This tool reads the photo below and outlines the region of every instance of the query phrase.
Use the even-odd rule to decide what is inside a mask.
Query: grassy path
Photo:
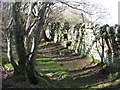
[[[109,80],[108,79],[108,74],[105,72],[101,70],[101,66],[96,66],[96,63],[93,63],[92,61],[82,58],[77,54],[72,51],[73,50],[68,50],[68,49],[59,44],[53,43],[48,43],[48,44],[40,46],[38,53],[37,60],[37,64],[36,69],[40,72],[44,73],[45,75],[49,77],[57,83],[60,87],[67,88],[102,88],[109,87],[113,85],[118,87],[119,86],[118,83],[114,82],[112,82]]]
[[[80,57],[81,56],[75,53],[71,50],[69,50],[61,45],[51,42],[47,42],[49,43],[44,43],[41,45],[40,46],[38,50],[36,64],[36,69],[40,75],[46,76],[48,76],[40,79],[42,80],[39,84],[35,85],[25,82],[17,82],[14,77],[13,74],[13,68],[11,64],[9,63],[5,65],[10,69],[10,70],[3,72],[2,76],[3,87],[6,88],[34,88],[53,87],[58,88],[56,87],[65,88],[103,88],[101,89],[110,87],[113,88],[119,88],[114,90],[119,90],[120,86],[120,76],[117,80],[113,80],[108,79],[109,75],[107,71],[106,73],[106,69],[101,68],[101,65],[96,65],[98,64],[93,62],[93,61]],[[111,76],[111,79],[112,79],[116,78],[115,74],[114,76]],[[119,76],[120,72],[119,74],[116,76]]]

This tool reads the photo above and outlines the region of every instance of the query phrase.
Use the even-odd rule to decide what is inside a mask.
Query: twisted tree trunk
[[[13,18],[14,22],[13,20],[14,25],[13,27],[14,35],[16,43],[16,49],[19,61],[18,62],[18,67],[16,71],[15,70],[15,75],[17,76],[19,80],[24,80],[24,81],[28,80],[30,83],[37,84],[39,81],[39,75],[36,70],[35,68],[35,64],[37,52],[38,46],[40,43],[42,37],[43,31],[44,20],[45,13],[47,6],[48,3],[45,3],[39,11],[39,18],[40,18],[38,22],[37,21],[34,33],[33,41],[31,49],[31,50],[30,54],[27,49],[25,47],[25,36],[24,38],[25,32],[23,31],[25,31],[23,27],[23,23],[22,18],[20,14],[21,13],[20,10],[21,3],[19,2],[15,2],[13,5]]]

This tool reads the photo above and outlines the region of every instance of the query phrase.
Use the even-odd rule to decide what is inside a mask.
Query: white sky
[[[108,11],[109,14],[110,12],[110,16],[106,16],[106,20],[105,18],[103,24],[118,24],[118,3],[120,0],[90,0],[91,1],[92,1],[101,5],[103,5],[103,7],[105,7]],[[80,0],[70,0],[73,1],[82,1]],[[88,1],[90,1],[88,0],[86,0]],[[108,20],[108,18],[109,18],[109,19]],[[102,19],[102,21],[103,21],[103,20]]]
[[[104,23],[108,23],[108,24],[118,24],[118,3],[120,0],[93,0],[94,2],[97,2],[98,4],[103,5],[104,7],[108,9],[108,13],[110,13],[110,15],[111,17],[108,19],[107,20],[105,19],[104,21],[106,21]],[[12,1],[12,0],[0,0],[0,1]],[[71,1],[76,1],[76,0],[71,0]],[[80,0],[77,0],[77,1],[80,1]],[[108,16],[105,17],[108,18]],[[32,0],[29,1],[32,1]],[[48,0],[49,1],[49,0]],[[51,1],[52,1],[52,0]],[[92,0],[91,0],[92,1]]]
[[[110,19],[105,21],[108,21],[104,23],[113,24],[118,24],[118,3],[120,0],[97,0],[97,3],[99,3],[104,6],[104,7],[108,9],[108,13],[109,12],[111,17],[110,18]]]

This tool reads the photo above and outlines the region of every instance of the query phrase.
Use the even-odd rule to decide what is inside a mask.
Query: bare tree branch
[[[59,2],[68,6],[74,9],[79,10],[90,15],[95,15],[84,10],[73,6],[65,2],[59,0]]]

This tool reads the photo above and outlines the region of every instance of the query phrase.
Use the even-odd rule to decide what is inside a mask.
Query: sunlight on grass
[[[69,52],[69,50],[65,49],[60,51],[59,50],[60,55],[67,55]]]
[[[46,45],[50,44],[51,43],[55,43],[53,42],[45,42],[39,45],[40,47]]]
[[[55,42],[53,42],[46,42],[46,44],[51,44]]]
[[[95,62],[96,63],[100,63],[100,60],[96,59],[93,58],[83,54],[80,54],[79,57],[83,57],[84,58]]]
[[[13,70],[14,69],[12,65],[10,64],[5,64],[5,66],[6,66],[11,70]]]
[[[36,60],[37,62],[36,61],[37,65],[36,68],[38,72],[40,72],[45,73],[43,74],[53,79],[63,79],[68,77],[69,75],[69,73],[65,71],[63,71],[63,67],[60,66],[60,63],[58,63],[49,59],[50,58],[41,58]]]
[[[95,83],[91,84],[93,83],[89,84],[86,83],[86,85],[83,85],[79,88],[88,88],[91,89],[89,88],[93,89],[95,88],[95,89],[99,88],[103,88],[109,86],[111,84],[109,83],[97,82]]]
[[[117,79],[116,82],[120,82],[120,79]]]
[[[87,73],[84,71],[83,71],[76,73],[72,74],[72,76],[76,76],[81,75]]]
[[[87,56],[86,59],[93,61],[96,63],[100,63],[100,60],[94,59],[91,57]]]
[[[40,59],[36,59],[36,61],[44,61],[42,60],[46,61],[51,59],[48,58],[38,58]]]
[[[110,86],[111,84],[111,82],[107,82],[107,83],[103,81],[98,81],[96,80],[95,82],[94,77],[92,79],[92,75],[94,75],[96,71],[97,70],[92,71],[92,73],[89,73],[89,70],[85,70],[77,72],[77,73],[66,71],[67,70],[71,68],[72,66],[73,65],[67,62],[59,62],[55,61],[50,58],[48,57],[50,56],[46,56],[46,53],[43,54],[42,52],[38,52],[38,55],[36,56],[41,56],[37,58],[36,62],[37,66],[36,64],[36,70],[43,75],[51,79],[51,80],[55,80],[58,85],[59,86],[63,88],[77,88],[94,89],[96,90],[97,88],[101,89],[99,88],[105,88]],[[78,56],[82,57],[86,60],[86,59],[89,60],[93,61],[97,63],[101,62],[100,61],[87,56],[84,57],[84,55],[82,54]],[[66,50],[61,50],[58,52],[62,55],[63,55],[68,53],[69,55],[69,50],[64,49]],[[114,76],[118,76],[118,74],[113,75],[113,73],[110,77],[110,78],[114,78]],[[117,77],[116,82],[119,82],[120,81]],[[68,69],[64,68],[67,67],[67,64],[69,65]],[[46,42],[45,45],[50,44]],[[73,67],[75,71],[77,69]],[[76,68],[76,63],[75,66]],[[96,75],[95,77],[97,77]],[[71,81],[68,81],[69,80]]]
[[[37,56],[43,56],[45,55],[41,52],[39,52],[38,51]]]
[[[98,88],[102,88],[106,87],[110,85],[110,83],[106,83],[98,85]],[[93,88],[93,87],[92,86],[92,88]]]

